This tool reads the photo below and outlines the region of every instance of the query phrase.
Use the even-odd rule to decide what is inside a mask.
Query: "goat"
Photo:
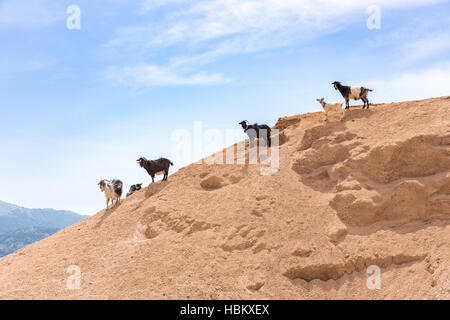
[[[167,181],[170,166],[172,165],[173,167],[173,163],[169,160],[164,158],[160,158],[156,160],[148,160],[144,157],[140,157],[137,161],[141,167],[143,167],[148,173],[152,178],[152,184],[154,181],[155,174],[158,175],[164,174],[162,181]]]
[[[141,184],[136,184],[131,186],[128,193],[127,192],[127,197],[131,195],[135,192],[141,190],[142,186],[142,182]]]
[[[368,92],[374,91],[372,89],[368,89],[364,87],[354,87],[346,86],[342,85],[340,81],[335,81],[331,84],[334,86],[335,90],[338,90],[344,98],[346,103],[346,108],[344,109],[349,109],[350,105],[349,104],[350,99],[357,100],[362,100],[364,104],[363,109],[367,106],[367,110],[369,107]]]
[[[249,136],[250,143],[250,147],[251,149],[254,145],[254,140],[260,138],[264,139],[265,145],[269,147],[271,147],[271,129],[268,125],[264,124],[259,125],[256,123],[252,125],[248,125],[248,121],[244,120],[239,123],[242,127],[243,128],[245,133]]]
[[[119,203],[120,205],[120,198],[122,194],[122,189],[123,185],[122,181],[118,180],[104,180],[106,179],[102,180],[97,184],[100,186],[100,190],[105,193],[106,203],[106,210],[108,210],[109,204],[110,199],[111,201],[111,205],[113,205],[115,200],[115,204]]]
[[[316,99],[322,106],[324,110],[325,114],[325,118],[324,121],[328,121],[328,112],[332,111],[335,112],[340,112],[340,121],[342,121],[343,117],[343,111],[342,107],[343,103],[333,103],[335,104],[326,103],[324,102],[324,98],[319,98],[321,99]]]

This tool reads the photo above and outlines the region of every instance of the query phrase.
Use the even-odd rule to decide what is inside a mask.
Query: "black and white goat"
[[[271,129],[268,125],[264,124],[260,125],[256,123],[252,125],[249,125],[247,120],[245,120],[238,123],[243,127],[244,131],[248,136],[250,141],[250,147],[254,147],[254,140],[257,139],[262,138],[264,141],[266,146],[271,147]]]
[[[127,192],[127,197],[131,195],[137,191],[141,190],[142,188],[142,183],[140,184],[136,184],[131,186],[128,193]]]
[[[367,106],[367,110],[369,107],[368,92],[370,92],[374,90],[363,87],[353,87],[342,85],[340,81],[336,81],[331,84],[334,86],[335,90],[338,90],[344,98],[346,103],[346,109],[349,109],[350,105],[349,104],[350,99],[355,100],[362,100],[364,104],[363,109]]]
[[[165,158],[161,158],[156,160],[148,160],[144,157],[140,157],[137,161],[141,167],[143,167],[148,173],[152,178],[152,184],[154,181],[155,174],[158,175],[164,175],[162,180],[165,181],[167,180],[170,166],[172,165],[173,167],[173,163],[169,160]]]
[[[123,184],[121,180],[104,180],[106,179],[102,180],[97,184],[100,186],[100,190],[105,193],[106,203],[106,208],[107,210],[109,206],[109,202],[111,199],[111,205],[120,203],[120,198],[122,194],[122,192]]]

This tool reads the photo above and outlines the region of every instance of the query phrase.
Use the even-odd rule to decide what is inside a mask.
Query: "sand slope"
[[[167,183],[156,183],[126,199],[115,209],[99,213],[0,260],[0,298],[127,299],[326,299],[450,299],[450,96],[420,101],[375,105],[368,111],[356,106],[347,113],[343,122],[337,121],[338,115],[330,116],[330,122],[324,125],[322,112],[279,119],[275,128],[280,128],[280,171],[272,176],[260,176],[260,165],[189,165],[170,177]],[[369,290],[366,286],[366,267],[375,264],[381,267],[382,284],[381,290]],[[66,268],[71,265],[79,265],[82,273],[81,290],[66,290]]]

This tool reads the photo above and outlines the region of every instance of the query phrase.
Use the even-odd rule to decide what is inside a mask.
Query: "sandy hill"
[[[450,299],[450,96],[420,101],[375,105],[368,111],[356,106],[347,113],[343,122],[337,121],[337,115],[324,125],[322,112],[279,119],[275,127],[280,129],[280,171],[272,176],[260,175],[260,164],[226,165],[191,164],[170,177],[167,183],[156,183],[126,199],[116,209],[101,212],[0,260],[0,298],[126,299],[232,299],[310,299],[314,298],[375,299],[391,298]],[[78,265],[82,273],[81,290],[66,290],[66,268],[71,265]],[[381,290],[368,290],[366,267],[377,264],[381,269]]]

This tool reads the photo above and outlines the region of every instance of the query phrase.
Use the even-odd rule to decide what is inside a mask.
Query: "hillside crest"
[[[123,200],[120,206],[108,211],[103,211],[0,260],[0,298],[127,299],[367,299],[449,299],[450,255],[450,96],[417,101],[374,105],[369,111],[353,106],[340,123],[337,115],[329,115],[329,123],[323,123],[323,113],[316,113],[280,118],[274,128],[279,129],[280,170],[272,175],[260,175],[260,164],[192,164],[171,175],[167,182],[157,182]],[[381,290],[370,290],[367,286],[367,268],[373,265],[380,267],[382,277]],[[68,290],[66,269],[72,265],[78,266],[82,274],[80,290]]]

